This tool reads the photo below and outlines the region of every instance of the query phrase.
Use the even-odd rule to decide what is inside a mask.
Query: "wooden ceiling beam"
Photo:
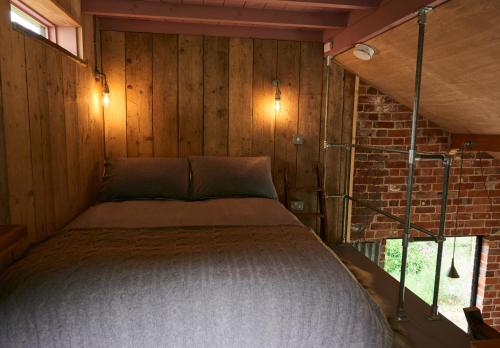
[[[279,28],[275,29],[269,28],[234,26],[212,25],[190,23],[185,23],[139,20],[135,20],[116,18],[100,18],[99,25],[101,30],[112,31],[143,32],[176,34],[197,35],[203,35],[229,37],[249,38],[270,39],[303,41],[322,42],[322,36],[321,31],[306,30],[286,29]]]
[[[246,4],[258,3],[277,4],[281,5],[285,4],[290,7],[297,6],[303,6],[337,10],[371,10],[377,8],[381,0],[313,0],[309,1],[305,0],[246,0]]]
[[[471,142],[471,145],[466,148],[476,151],[495,152],[500,152],[500,135],[494,135],[472,134],[451,134],[451,147],[449,147],[453,149],[457,149],[464,145],[467,142]]]
[[[85,0],[81,6],[84,13],[107,17],[116,17],[149,20],[176,21],[192,21],[212,24],[254,25],[292,28],[323,29],[346,27],[349,13],[317,13],[293,11],[271,10],[266,10],[243,8],[185,5],[172,4],[159,2],[128,0]]]
[[[434,8],[444,3],[449,0],[407,0],[403,1],[397,0],[388,1],[368,15],[339,32],[338,31],[326,30],[323,35],[324,42],[332,41],[332,48],[324,55],[331,56],[335,56],[350,49],[357,43],[364,42],[415,17],[418,10],[426,6]]]

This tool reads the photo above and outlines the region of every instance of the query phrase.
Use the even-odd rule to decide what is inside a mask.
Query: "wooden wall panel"
[[[179,35],[179,65],[178,69],[179,81],[179,156],[203,155],[203,36],[191,36]]]
[[[321,44],[306,42],[153,34],[152,54],[149,44],[131,48],[126,41],[128,54],[152,57],[152,70],[142,68],[141,77],[139,70],[132,72],[128,61],[125,69],[120,54],[114,55],[103,52],[103,65],[108,76],[114,75],[123,76],[126,81],[116,87],[119,92],[126,90],[127,98],[126,109],[135,108],[130,97],[129,74],[135,74],[132,78],[152,82],[152,141],[155,150],[147,156],[229,155],[233,156],[266,155],[273,159],[273,177],[280,199],[284,198],[284,170],[288,167],[290,182],[299,186],[316,186],[316,164],[322,160],[322,108],[326,97],[323,93],[324,64]],[[337,65],[330,70],[329,111],[327,139],[331,141],[350,142],[348,127],[352,126],[352,108],[344,107],[344,103],[352,104],[353,92],[350,82],[354,77],[346,73]],[[330,154],[328,158],[336,156],[330,163],[334,163],[327,181],[330,188],[334,186],[338,189],[341,161],[338,155]],[[305,209],[309,212],[317,212],[318,204],[315,193],[300,193],[292,198],[305,201]],[[271,81],[276,78],[281,81],[282,107],[279,113],[275,113],[275,88]],[[338,225],[338,205],[329,204],[331,221],[330,226]],[[117,126],[130,136],[132,127],[137,128],[136,124],[128,124],[123,120]],[[292,138],[294,134],[302,134],[305,141],[303,145],[293,145]],[[316,218],[307,218],[303,221],[316,229],[317,223]],[[332,245],[336,240],[336,228],[328,233]],[[114,122],[120,122],[106,118],[106,127],[115,127]],[[103,44],[110,35],[121,35],[116,33],[103,32]],[[115,97],[112,86],[111,101]],[[130,33],[120,33],[128,38]],[[344,101],[344,94],[350,97]]]
[[[342,139],[342,132],[343,96],[344,71],[340,66],[333,64],[329,70],[329,89],[330,95],[328,109],[326,139],[327,143],[341,143]],[[326,154],[326,171],[333,174],[327,177],[325,184],[328,194],[340,193],[341,185],[340,175],[341,171],[341,158],[343,155],[343,150],[339,149],[329,149]],[[329,199],[327,203],[328,220],[330,221],[330,230],[327,234],[327,242],[332,243],[337,239],[340,234],[338,227],[340,219],[341,209],[341,199]]]
[[[253,40],[249,39],[231,38],[229,50],[229,100],[228,139],[228,152],[230,156],[239,156],[250,155],[252,150],[252,104],[253,97],[252,92],[253,70]]]
[[[178,156],[178,139],[179,135],[177,114],[178,110],[177,100],[178,90],[178,41],[176,35],[158,34],[154,34],[153,42],[153,132],[154,152],[155,156],[164,157],[174,157]]]
[[[253,79],[253,107],[252,130],[252,154],[269,156],[274,160],[275,110],[274,106],[275,88],[271,82],[277,78],[276,72],[277,54],[277,40],[268,40],[254,39],[254,46]]]
[[[21,221],[28,226],[28,232],[31,240],[35,238],[35,216],[31,159],[31,150],[27,96],[24,35],[9,29],[4,38],[1,53],[1,67],[4,116],[5,139],[9,195],[10,217],[11,222]]]
[[[228,81],[229,39],[220,37],[205,37],[204,42],[204,57],[203,61],[204,67],[204,123],[203,127],[204,135],[204,155],[227,156],[228,152]]]
[[[152,34],[146,33],[126,33],[125,37],[126,41],[126,50],[125,54],[126,60],[127,116],[127,148],[128,156],[135,157],[148,157],[153,155],[152,96],[152,53],[153,45]]]
[[[103,32],[101,36],[102,58],[102,69],[106,72],[108,85],[112,93],[109,106],[104,109],[105,127],[105,152],[107,158],[118,157],[127,157],[127,140],[126,121],[127,113],[126,108],[125,61],[125,34],[122,32]]]
[[[298,132],[304,136],[305,140],[304,145],[299,146],[297,153],[297,167],[296,182],[297,186],[306,187],[316,186],[316,167],[320,159],[320,141],[322,93],[322,76],[323,70],[322,45],[315,43],[302,43],[300,47],[301,51],[300,70],[301,68],[300,82]],[[318,203],[314,195],[303,193],[300,196],[305,203],[306,208],[311,212],[317,212],[318,208]],[[317,223],[316,219],[308,219],[304,221],[314,229]]]
[[[297,146],[293,144],[291,140],[298,132],[299,104],[300,61],[300,42],[292,41],[278,41],[277,66],[277,75],[280,81],[280,85],[282,102],[282,107],[280,112],[276,114],[275,144],[273,176],[275,185],[278,193],[281,200],[284,200],[284,180],[285,168],[288,172],[288,178],[291,185],[295,185],[295,170],[297,158]]]
[[[54,193],[52,175],[52,166],[50,166],[50,140],[49,101],[47,85],[47,76],[44,70],[47,60],[46,50],[42,42],[30,38],[26,38],[27,43],[26,48],[27,83],[30,87],[28,91],[29,114],[30,124],[30,140],[32,144],[36,144],[39,146],[32,146],[31,153],[31,160],[33,171],[37,175],[33,175],[34,193],[34,199],[36,215],[36,223],[37,235],[43,238],[47,236],[49,232],[55,228],[55,214],[53,200]]]
[[[69,217],[68,207],[69,197],[67,163],[66,134],[65,114],[62,73],[62,57],[60,53],[55,50],[47,50],[47,62],[49,62],[43,70],[51,77],[47,84],[49,101],[50,149],[50,156],[49,161],[52,168],[54,202],[56,229],[61,228],[67,221]]]
[[[76,101],[78,94],[76,82],[76,67],[73,61],[69,58],[63,57],[62,65],[64,100],[64,106],[66,133],[67,178],[68,186],[68,206],[69,216],[75,216],[79,211],[79,198],[81,195],[81,188],[79,182],[80,165],[79,154],[78,112]]]
[[[8,224],[10,219],[9,202],[8,186],[7,177],[7,167],[5,147],[5,138],[3,112],[2,89],[2,85],[1,70],[0,73],[0,203],[0,224]]]
[[[93,33],[92,16],[83,16],[85,48],[85,55],[88,65],[77,62],[59,50],[32,36],[11,28],[10,23],[4,21],[8,16],[8,1],[1,0],[0,5],[0,41],[5,49],[0,50],[1,94],[0,115],[4,115],[0,129],[4,129],[6,152],[9,211],[9,223],[28,225],[29,241],[40,241],[53,234],[89,204],[95,196],[102,171],[103,151],[102,107],[100,103],[101,88],[95,81],[92,42]]]

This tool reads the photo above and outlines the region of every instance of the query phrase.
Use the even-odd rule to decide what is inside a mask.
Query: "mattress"
[[[381,310],[329,249],[325,247],[312,231],[302,225],[276,201],[268,200],[243,199],[208,202],[130,202],[105,204],[92,207],[64,229],[62,233],[39,245],[0,276],[0,347],[310,347],[388,347],[392,345],[393,334]],[[173,218],[159,218],[158,212]]]

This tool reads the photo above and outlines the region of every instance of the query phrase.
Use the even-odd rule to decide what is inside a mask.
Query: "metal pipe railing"
[[[415,158],[417,131],[417,125],[420,106],[421,82],[421,78],[423,62],[423,55],[425,32],[426,16],[431,8],[424,7],[418,11],[418,22],[419,26],[416,69],[415,78],[415,93],[413,107],[410,143],[408,172],[406,196],[405,219],[402,244],[402,255],[400,279],[400,285],[398,297],[397,320],[401,321],[407,319],[404,304],[404,299],[406,287],[406,270],[410,232],[410,226],[413,186],[414,180]]]
[[[431,308],[431,313],[429,319],[435,320],[440,318],[438,310],[439,284],[440,280],[441,268],[442,257],[443,251],[443,244],[445,240],[444,235],[445,229],[446,215],[448,196],[449,180],[449,176],[451,168],[451,160],[447,158],[444,162],[443,184],[441,202],[440,222],[438,236],[438,249],[436,259],[436,263],[435,278],[433,296],[433,302]]]
[[[405,220],[395,215],[377,207],[365,201],[349,196],[347,198],[360,205],[364,207],[372,210],[378,213],[396,221],[404,225]],[[429,236],[436,242],[438,242],[438,236],[431,231],[425,228],[412,223],[411,222],[410,227],[415,230],[423,233]],[[329,197],[331,196],[326,196]]]
[[[389,153],[403,154],[408,155],[410,151],[409,150],[393,148],[389,148],[377,146],[373,146],[356,144],[330,144],[325,141],[324,149],[329,148],[352,148]],[[434,153],[416,152],[415,150],[415,160],[443,160],[449,157],[447,154],[438,153]]]
[[[410,229],[414,229],[430,236],[438,245],[433,297],[430,319],[435,320],[439,318],[438,307],[439,287],[445,228],[449,178],[451,165],[451,157],[445,154],[435,153],[422,153],[416,151],[417,124],[420,105],[421,84],[426,17],[431,8],[425,7],[418,11],[418,22],[419,26],[416,69],[415,78],[415,89],[409,150],[354,144],[329,144],[325,141],[324,150],[331,148],[342,148],[346,150],[345,171],[343,193],[339,194],[326,195],[326,198],[343,198],[343,209],[341,225],[341,240],[345,241],[347,229],[348,211],[348,201],[350,200],[403,224],[402,252],[400,282],[396,319],[401,321],[407,319],[404,306],[405,292],[406,269],[410,236]],[[390,153],[408,154],[408,172],[406,198],[405,215],[404,219],[381,209],[366,202],[355,198],[349,195],[350,179],[349,171],[351,154],[353,148]],[[440,160],[444,162],[443,183],[443,189],[441,201],[441,211],[438,235],[420,226],[411,223],[412,198],[415,170],[415,160]]]

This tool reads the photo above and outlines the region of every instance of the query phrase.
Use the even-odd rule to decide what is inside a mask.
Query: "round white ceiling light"
[[[368,61],[372,59],[375,53],[375,50],[371,47],[365,44],[356,44],[353,51],[354,56],[361,60],[366,61]]]

